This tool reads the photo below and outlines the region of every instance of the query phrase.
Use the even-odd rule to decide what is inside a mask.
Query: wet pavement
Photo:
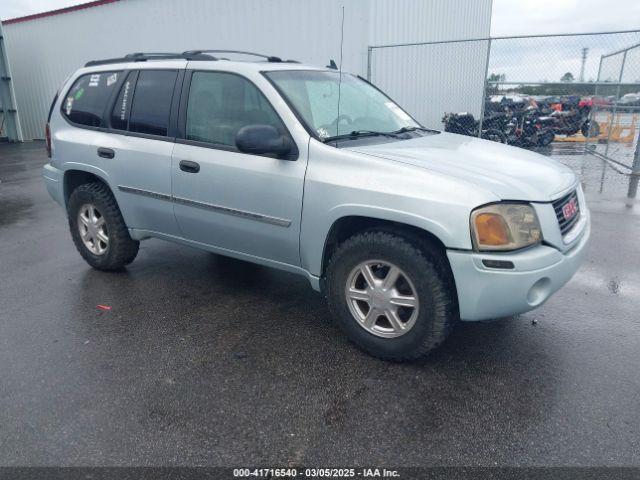
[[[156,240],[143,241],[138,259],[123,273],[104,273],[92,270],[81,259],[71,242],[63,210],[48,197],[39,174],[45,159],[42,143],[0,146],[0,465],[221,465],[228,466],[463,465],[640,465],[640,249],[640,206],[625,209],[626,178],[607,170],[602,196],[598,192],[602,163],[592,157],[558,156],[578,170],[584,167],[593,216],[593,235],[587,261],[572,281],[539,310],[514,318],[460,325],[441,349],[416,364],[392,364],[373,359],[350,345],[331,322],[321,299],[302,278]]]

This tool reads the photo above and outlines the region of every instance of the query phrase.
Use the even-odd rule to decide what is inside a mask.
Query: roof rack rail
[[[186,55],[205,54],[210,54],[227,53],[247,55],[260,57],[265,59],[266,61],[274,63],[286,62],[289,63],[300,63],[294,60],[283,60],[279,57],[275,56],[271,56],[253,52],[234,50],[228,50],[215,49],[211,50],[193,50],[182,52]]]
[[[218,59],[210,55],[198,52],[171,53],[167,52],[136,52],[128,54],[123,57],[100,60],[93,60],[86,63],[85,67],[104,65],[116,63],[139,62],[151,60],[168,60],[173,59],[196,60],[216,60]]]
[[[159,60],[182,59],[192,61],[212,61],[224,59],[211,55],[213,53],[229,53],[255,56],[263,58],[268,62],[277,63],[283,62],[288,63],[300,63],[295,60],[283,60],[279,57],[275,56],[270,56],[252,52],[233,50],[191,50],[180,53],[176,52],[136,52],[128,54],[123,57],[100,60],[93,60],[86,63],[85,67],[113,64],[118,63],[139,62],[153,60]]]

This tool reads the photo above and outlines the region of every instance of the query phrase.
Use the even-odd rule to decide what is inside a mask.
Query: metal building
[[[369,47],[375,45],[485,37],[490,34],[491,0],[180,0],[100,0],[72,7],[4,21],[3,26],[19,119],[18,138],[28,139],[43,138],[43,127],[51,100],[66,77],[89,60],[122,56],[127,53],[142,51],[179,51],[210,48],[256,51],[317,65],[326,65],[332,58],[339,64],[341,56],[341,27],[344,19],[343,70],[365,76],[370,73],[372,80],[381,79],[380,86],[420,120],[431,126],[443,112],[428,109],[428,105],[411,104],[416,96],[407,91],[408,85],[436,85],[446,81],[447,65],[452,59],[444,57],[420,68],[405,70],[416,58],[400,53],[388,62],[378,62],[373,72],[368,72]],[[461,95],[482,94],[482,80],[470,80],[468,84],[459,84]],[[485,56],[474,52],[464,57],[479,71],[484,67]],[[411,82],[407,82],[407,74],[412,76]]]

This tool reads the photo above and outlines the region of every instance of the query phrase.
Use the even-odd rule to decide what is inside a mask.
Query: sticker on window
[[[124,121],[126,117],[126,110],[128,95],[130,87],[130,80],[125,83],[124,89],[123,98],[121,106],[120,119],[122,121]]]
[[[317,131],[318,136],[322,139],[326,138],[330,136],[328,131],[326,129],[322,128],[318,128]]]
[[[94,74],[90,76],[89,87],[97,87],[99,84],[100,79],[101,75],[99,74]]]
[[[81,88],[75,93],[74,98],[76,100],[78,100],[82,97],[84,93],[84,89],[82,88]]]
[[[116,83],[118,75],[117,73],[113,73],[107,77],[106,82],[107,87],[111,86],[112,84]]]
[[[73,97],[68,97],[66,100],[65,108],[65,112],[68,117],[71,114],[72,108],[73,103],[74,99]]]
[[[404,121],[411,121],[411,117],[393,102],[385,102],[385,105],[399,118]]]

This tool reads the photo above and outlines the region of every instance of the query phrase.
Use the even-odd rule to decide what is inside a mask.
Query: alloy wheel
[[[85,204],[79,209],[78,218],[78,227],[81,239],[86,248],[94,255],[102,255],[107,251],[109,244],[109,240],[106,223],[103,216],[93,204]]]
[[[359,325],[373,335],[386,338],[392,338],[404,335],[415,325],[419,310],[419,302],[416,288],[407,274],[397,266],[390,262],[379,260],[370,260],[361,263],[354,267],[348,276],[345,289],[345,295],[350,312]]]

